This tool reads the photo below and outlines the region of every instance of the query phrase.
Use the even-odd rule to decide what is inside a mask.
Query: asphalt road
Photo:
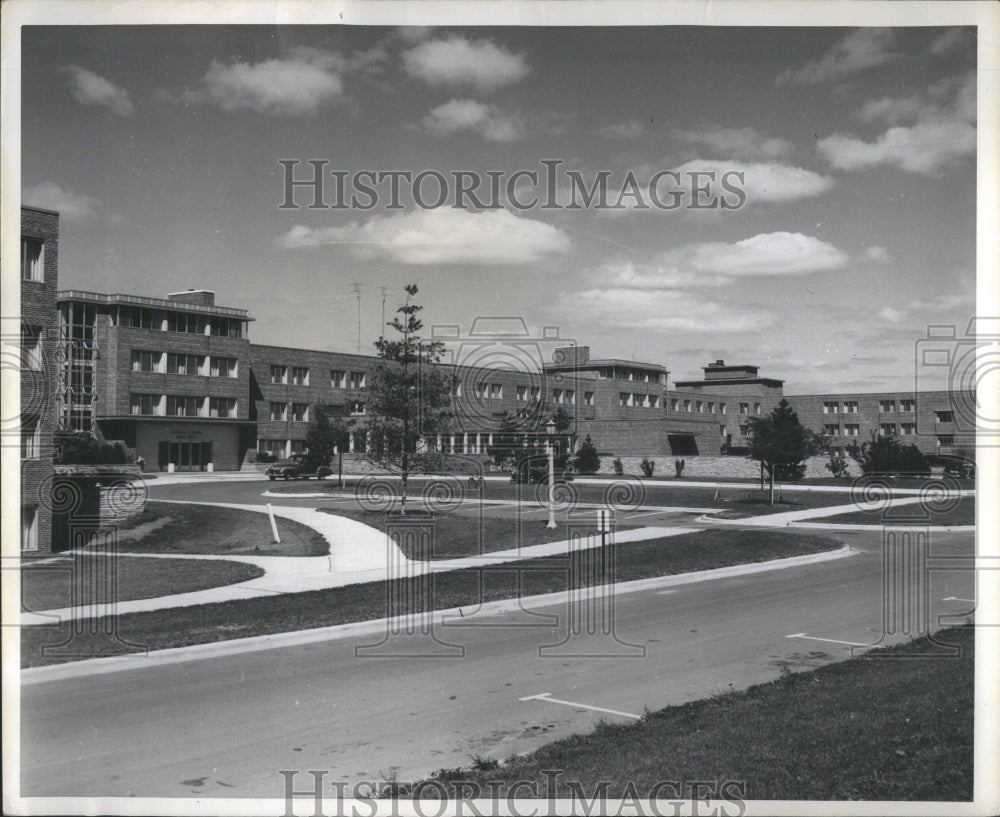
[[[933,533],[930,540],[931,568],[908,586],[930,600],[925,616],[888,602],[897,615],[895,634],[884,638],[888,583],[884,580],[881,533],[834,534],[860,551],[849,558],[746,576],[615,596],[609,605],[583,598],[575,627],[565,603],[534,611],[557,616],[540,626],[526,626],[526,612],[495,616],[480,622],[498,626],[438,626],[437,637],[459,648],[460,657],[420,657],[443,649],[440,643],[403,634],[377,648],[398,657],[359,656],[355,649],[380,643],[377,634],[25,685],[22,689],[22,796],[283,797],[285,782],[280,770],[299,770],[296,788],[311,788],[310,770],[325,770],[328,794],[334,781],[411,780],[440,768],[469,765],[474,756],[504,758],[560,737],[588,730],[601,718],[623,722],[642,712],[773,679],[785,668],[795,671],[846,658],[856,646],[898,641],[904,618],[912,628],[945,625],[971,611],[975,582],[967,560],[974,547],[971,533]],[[220,501],[244,502],[262,483],[212,489]],[[173,499],[206,497],[203,486],[174,486],[156,491]],[[590,623],[597,635],[576,635]],[[539,650],[564,641],[562,650]]]

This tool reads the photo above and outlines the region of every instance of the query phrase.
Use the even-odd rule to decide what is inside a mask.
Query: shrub
[[[836,478],[848,476],[848,464],[846,459],[835,451],[831,451],[829,461],[825,464],[825,468]]]
[[[624,465],[620,457],[616,457],[613,462],[614,471],[616,475],[621,476],[624,474]]]
[[[55,464],[86,465],[115,465],[126,464],[130,462],[127,450],[121,443],[100,443],[91,432],[81,431],[56,431],[53,439],[56,449]]]
[[[655,470],[655,461],[648,458],[644,457],[640,463],[640,467],[644,476],[648,478],[652,477]]]
[[[901,474],[917,476],[928,476],[930,472],[930,465],[926,456],[914,445],[905,446],[895,437],[891,435],[883,436],[873,433],[871,440],[862,444],[859,450],[851,452],[853,457],[858,463],[865,475],[882,475]]]
[[[600,458],[591,437],[588,434],[577,453],[576,462],[576,469],[581,473],[596,473],[600,467]]]
[[[256,462],[266,464],[274,463],[278,460],[276,456],[265,451],[262,451],[257,453]]]

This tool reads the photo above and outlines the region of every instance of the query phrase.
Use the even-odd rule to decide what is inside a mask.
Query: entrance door
[[[671,450],[671,454],[677,456],[694,456],[698,455],[698,449],[696,440],[694,434],[679,433],[677,434],[668,434],[668,440]]]

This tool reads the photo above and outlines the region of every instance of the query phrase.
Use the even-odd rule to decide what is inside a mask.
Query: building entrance
[[[699,452],[698,449],[696,439],[693,433],[671,433],[667,434],[672,456],[697,456]]]
[[[160,441],[158,445],[158,466],[160,471],[168,471],[168,465],[172,463],[177,471],[198,471],[207,470],[207,465],[212,462],[212,442],[180,442]]]

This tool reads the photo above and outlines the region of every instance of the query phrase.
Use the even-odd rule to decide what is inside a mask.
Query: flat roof
[[[219,306],[208,306],[165,299],[131,295],[120,293],[109,294],[75,290],[57,291],[56,302],[75,301],[83,301],[103,304],[140,306],[229,317],[250,321],[254,320],[245,309]]]
[[[562,369],[585,370],[598,367],[607,366],[618,366],[630,368],[639,368],[652,370],[665,373],[669,373],[666,368],[658,364],[620,359],[600,359],[592,358],[580,364],[567,363],[565,364],[558,364],[550,363],[544,364],[544,369]]]
[[[32,211],[44,213],[52,215],[59,216],[60,212],[55,210],[49,209],[27,204],[22,204],[21,207],[22,210],[32,210]]]
[[[780,379],[755,377],[756,378],[739,378],[710,380],[688,381],[675,381],[674,387],[685,387],[702,386],[711,387],[729,385],[761,384],[769,386],[782,386],[785,381]]]

